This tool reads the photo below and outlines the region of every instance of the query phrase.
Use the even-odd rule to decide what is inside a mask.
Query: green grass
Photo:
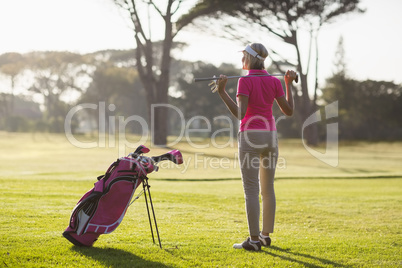
[[[0,267],[274,267],[393,267],[402,266],[402,167],[402,142],[366,143],[362,142],[341,144],[339,166],[334,168],[326,165],[309,155],[298,141],[281,141],[280,147],[281,155],[286,163],[282,169],[278,169],[276,182],[277,208],[275,232],[272,236],[273,245],[257,253],[231,249],[233,244],[241,241],[247,237],[247,226],[244,209],[243,193],[236,158],[236,148],[196,150],[186,143],[179,143],[175,147],[183,150],[187,168],[169,166],[150,176],[151,190],[163,248],[153,245],[144,201],[142,197],[130,207],[121,225],[112,234],[100,236],[93,248],[81,248],[71,245],[61,234],[67,226],[71,210],[84,192],[93,187],[96,176],[102,174],[111,162],[120,156],[115,148],[79,149],[68,143],[64,136],[0,133],[0,203]],[[229,161],[217,169],[213,162],[226,157]],[[155,155],[167,150],[153,147],[151,153]]]

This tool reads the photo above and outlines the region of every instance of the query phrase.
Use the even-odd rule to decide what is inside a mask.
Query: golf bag
[[[125,157],[120,158],[109,166],[105,174],[99,177],[93,188],[83,195],[76,205],[72,212],[68,226],[62,235],[76,246],[92,246],[101,234],[107,234],[113,232],[119,225],[123,219],[129,206],[137,187],[142,184],[144,193],[153,242],[155,242],[148,202],[148,197],[151,207],[160,248],[161,244],[151,197],[150,193],[147,174],[158,170],[157,163],[163,160],[170,160],[176,164],[181,164],[183,161],[180,151],[174,150],[162,155],[154,157],[146,157],[141,154],[148,153],[149,149],[141,145],[132,153]]]

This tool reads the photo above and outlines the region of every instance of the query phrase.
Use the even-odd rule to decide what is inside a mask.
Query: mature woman
[[[272,107],[275,99],[284,114],[289,116],[293,114],[294,106],[291,87],[292,81],[296,79],[296,72],[288,70],[285,76],[286,92],[285,96],[280,80],[272,76],[263,76],[268,74],[264,66],[264,60],[268,55],[268,51],[262,44],[252,43],[244,48],[242,61],[243,69],[248,71],[248,75],[239,79],[237,93],[237,103],[232,100],[225,90],[227,79],[226,75],[221,75],[217,83],[219,95],[229,110],[237,119],[241,120],[238,136],[239,159],[240,163],[242,180],[245,196],[245,203],[250,237],[241,244],[234,244],[233,248],[243,248],[247,250],[258,251],[264,246],[268,246],[272,243],[269,234],[274,232],[274,226],[276,203],[274,188],[274,178],[278,153],[277,132],[274,118],[272,114]],[[260,210],[259,193],[261,189],[263,218],[262,223],[262,230],[260,233],[259,222]]]

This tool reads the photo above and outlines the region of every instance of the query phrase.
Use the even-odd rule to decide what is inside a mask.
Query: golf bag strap
[[[119,165],[120,159],[118,159],[110,165],[108,169],[105,173],[104,175],[101,175],[97,177],[97,179],[99,182],[102,178],[103,179],[107,180],[115,167]]]

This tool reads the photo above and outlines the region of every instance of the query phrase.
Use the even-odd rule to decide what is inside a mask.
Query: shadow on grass
[[[208,153],[202,153],[203,156],[213,158],[220,158],[224,157],[232,160],[237,161],[237,158],[235,157],[229,157],[225,155],[214,154]],[[179,150],[182,154],[186,153],[187,154],[195,154],[199,153],[199,152],[192,150],[179,149]],[[164,147],[156,146],[160,148],[165,148],[169,150],[173,150],[178,148],[168,147]]]
[[[71,248],[77,252],[81,254],[91,258],[98,262],[107,267],[114,267],[118,268],[125,267],[172,267],[161,263],[145,260],[138,256],[130,252],[119,249],[109,248],[98,248],[90,247],[92,248],[78,247],[75,246]]]
[[[272,249],[269,251],[262,251],[266,254],[271,255],[271,256],[280,258],[283,260],[300,264],[306,267],[317,268],[326,266],[330,265],[334,267],[352,267],[350,266],[338,263],[335,262],[330,260],[318,257],[307,254],[295,252],[293,252],[289,249],[285,249],[275,246],[270,246],[269,249]],[[272,250],[277,251],[279,251],[279,253],[275,253],[271,251]],[[322,264],[314,264],[313,262],[317,263],[317,261],[321,263]],[[301,260],[301,258],[310,259],[308,260]],[[286,253],[286,255],[283,254]]]
[[[211,178],[199,179],[183,178],[185,179],[177,178],[178,179],[172,178],[153,178],[153,180],[164,181],[182,181],[201,182],[205,182],[222,181],[239,181],[242,179],[239,177],[235,178]]]

